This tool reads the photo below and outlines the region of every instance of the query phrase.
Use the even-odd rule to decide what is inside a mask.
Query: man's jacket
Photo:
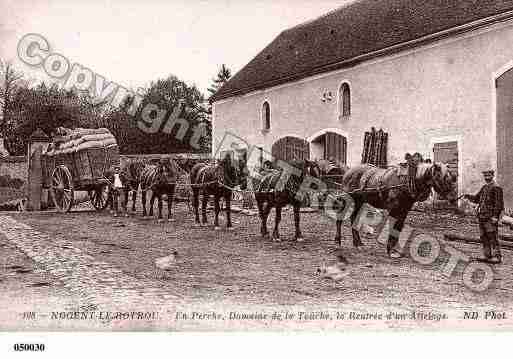
[[[478,218],[483,219],[489,219],[493,217],[498,219],[500,215],[504,208],[503,196],[503,192],[502,188],[498,186],[493,182],[484,185],[476,195],[469,195],[467,198],[471,201],[478,204]]]

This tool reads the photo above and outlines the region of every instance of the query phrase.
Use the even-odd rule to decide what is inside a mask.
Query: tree
[[[207,111],[203,105],[204,97],[195,85],[191,86],[171,74],[168,78],[153,81],[148,88],[143,91],[143,98],[138,112],[133,117],[128,110],[134,99],[128,97],[124,103],[117,108],[112,108],[105,117],[105,124],[113,133],[118,140],[121,152],[129,154],[138,153],[167,153],[209,151],[208,145],[204,139],[200,143],[200,149],[191,146],[191,139],[194,133],[194,129],[201,123],[207,120],[208,116]],[[185,133],[182,133],[180,124],[172,126],[170,116],[177,108],[181,108],[178,118],[184,118],[187,123]],[[149,130],[144,127],[149,123],[157,122],[157,127]],[[149,114],[142,109],[152,108]]]
[[[84,93],[78,93],[60,88],[55,84],[48,86],[44,82],[33,88],[19,86],[12,99],[10,110],[10,125],[5,132],[6,139],[5,144],[9,152],[18,155],[25,154],[27,141],[32,133],[39,128],[49,135],[58,127],[62,126],[72,128],[79,127],[98,128],[103,124],[98,106],[92,103],[90,97]]]
[[[216,78],[212,79],[213,83],[208,89],[209,94],[210,92],[209,101],[213,95],[230,79],[231,75],[231,70],[224,64],[222,64],[217,74]]]
[[[5,62],[0,59],[0,98],[1,117],[0,120],[0,136],[4,138],[8,126],[12,125],[12,111],[14,103],[14,99],[16,92],[18,89],[18,84],[23,77],[22,73],[17,71],[10,62]]]
[[[212,147],[212,106],[211,99],[214,94],[229,80],[232,74],[230,69],[224,64],[222,64],[216,76],[212,81],[213,82],[209,88],[207,89],[210,94],[206,110],[206,118],[205,123],[207,126],[207,133],[205,137],[206,148],[210,151]]]

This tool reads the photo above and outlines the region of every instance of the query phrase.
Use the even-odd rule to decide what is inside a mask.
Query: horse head
[[[321,168],[317,162],[308,160],[293,160],[288,163],[301,171],[301,175],[302,177],[309,176],[317,178],[320,178],[322,173]]]
[[[305,162],[304,173],[309,176],[317,178],[320,178],[322,173],[321,168],[317,162],[308,160],[303,161]]]
[[[175,182],[177,173],[176,167],[175,167],[173,161],[168,158],[163,158],[158,162],[157,167],[157,172],[160,174],[159,178],[161,178],[162,182],[167,183],[171,183]]]
[[[430,164],[431,173],[430,180],[431,184],[434,189],[441,197],[453,202],[456,200],[457,196],[456,178],[449,170],[446,164],[440,163],[436,163]]]
[[[248,177],[244,175],[245,170],[245,166],[238,161],[233,161],[231,156],[227,155],[219,162],[218,170],[222,172],[218,174],[223,179],[223,183],[230,187],[234,187],[240,185],[242,190],[246,188],[246,177]]]

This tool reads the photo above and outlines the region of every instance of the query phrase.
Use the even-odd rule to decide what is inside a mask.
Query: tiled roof
[[[316,74],[354,65],[372,56],[384,55],[379,51],[396,47],[390,51],[398,51],[402,49],[400,45],[417,40],[433,41],[424,37],[452,29],[456,33],[466,30],[464,25],[478,22],[480,26],[511,17],[513,9],[513,0],[359,0],[351,3],[314,20],[294,27],[284,31],[226,83],[213,97],[214,101],[281,84]]]

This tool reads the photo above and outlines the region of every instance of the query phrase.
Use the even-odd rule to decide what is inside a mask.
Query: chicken
[[[155,264],[158,269],[166,271],[173,269],[176,265],[178,253],[175,249],[171,255],[164,257],[159,258],[155,260]]]
[[[337,281],[345,277],[349,274],[348,267],[348,263],[346,259],[342,254],[337,252],[336,255],[337,259],[336,263],[330,266],[324,265],[317,269],[317,273],[322,277],[332,279],[335,281]]]

